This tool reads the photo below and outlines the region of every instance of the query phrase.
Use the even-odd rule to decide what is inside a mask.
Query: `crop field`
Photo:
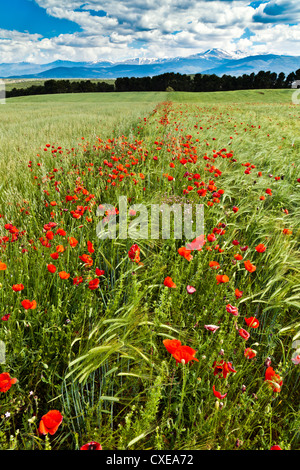
[[[105,450],[252,450],[300,450],[300,315],[300,105],[292,104],[292,90],[255,90],[207,93],[156,92],[48,95],[10,98],[0,108],[0,450],[79,450],[93,446]],[[156,227],[150,212],[155,204],[164,215],[166,208],[188,209],[195,228],[196,207],[202,207],[205,233],[175,235],[175,213],[171,217],[168,237],[159,228],[156,238],[151,230]],[[101,221],[114,230],[106,238],[98,236]],[[145,231],[140,214],[149,214]],[[126,219],[121,219],[125,202]]]

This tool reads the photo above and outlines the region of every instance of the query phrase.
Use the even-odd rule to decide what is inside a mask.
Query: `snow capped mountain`
[[[243,74],[256,73],[262,70],[266,71],[287,73],[294,72],[300,67],[300,57],[269,54],[250,55],[244,51],[229,51],[213,48],[199,53],[184,57],[176,57],[154,58],[138,57],[122,61],[110,61],[102,60],[94,62],[76,62],[60,60],[47,64],[20,63],[0,64],[0,78],[8,78],[65,79],[71,78],[82,79],[99,79],[125,77],[137,77],[152,76],[171,72],[183,74],[195,74],[199,73],[214,74],[221,76],[225,74],[237,76]]]

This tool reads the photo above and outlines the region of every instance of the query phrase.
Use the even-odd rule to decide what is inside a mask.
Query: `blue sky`
[[[136,57],[148,58],[186,56],[214,48],[221,48],[230,52],[242,51],[244,55],[270,52],[280,54],[299,55],[300,45],[300,0],[121,0],[89,0],[85,3],[81,0],[7,0],[0,3],[0,62],[14,62],[25,61],[43,63],[55,60],[94,61],[107,60],[118,61]]]

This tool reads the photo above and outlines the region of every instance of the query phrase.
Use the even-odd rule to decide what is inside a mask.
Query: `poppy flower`
[[[294,364],[299,365],[300,363],[300,354],[296,354],[291,358],[293,359],[291,359]]]
[[[105,274],[105,271],[103,270],[98,269],[100,268],[96,268],[95,272],[97,276],[101,276]]]
[[[0,319],[3,321],[8,321],[8,320],[10,316],[10,314],[6,314]]]
[[[258,253],[262,253],[266,251],[266,248],[264,244],[261,244],[257,245],[255,249]]]
[[[270,450],[282,450],[282,448],[278,445],[275,445],[271,446]]]
[[[283,383],[282,378],[277,374],[275,372],[273,368],[269,366],[266,370],[265,373],[265,381],[267,381],[272,389],[273,391],[278,393],[281,391],[281,387]]]
[[[24,285],[22,284],[16,284],[12,286],[12,288],[15,292],[19,292],[23,290],[24,289]]]
[[[68,279],[70,276],[70,274],[64,271],[60,271],[62,272],[59,272],[59,277],[62,279]]]
[[[234,306],[230,305],[232,304],[227,304],[226,307],[227,312],[231,313],[235,316],[238,316],[238,308]]]
[[[95,249],[94,251],[93,243],[89,241],[87,243],[88,250],[90,254],[94,253]]]
[[[237,206],[233,206],[232,210],[233,210],[234,213],[237,213],[239,209]]]
[[[35,300],[31,301],[27,299],[26,299],[21,302],[21,303],[25,310],[32,309],[32,310],[36,308],[37,304]]]
[[[235,253],[234,258],[239,261],[243,259],[243,256],[240,254],[236,254]]]
[[[180,363],[185,364],[189,363],[191,361],[195,361],[199,362],[199,360],[198,359],[194,357],[197,351],[192,348],[188,346],[179,346],[172,354],[172,355],[176,361],[176,363]]]
[[[78,242],[78,240],[77,239],[73,237],[69,237],[68,239],[69,243],[69,245],[73,248],[77,246]]]
[[[7,265],[5,263],[1,262],[0,263],[0,271],[3,271],[7,269]]]
[[[182,247],[178,249],[178,252],[180,256],[184,257],[187,261],[191,261],[193,258],[193,256],[191,254],[191,250],[188,250],[184,247]]]
[[[215,325],[204,325],[204,328],[208,330],[213,332],[213,333],[217,331],[220,327]]]
[[[257,353],[256,351],[250,348],[246,348],[244,351],[244,355],[247,359],[251,359],[255,357]]]
[[[83,278],[80,276],[81,277],[77,277],[73,278],[73,285],[77,285],[83,282]]]
[[[249,331],[248,333],[245,329],[241,328],[239,329],[238,330],[239,334],[243,339],[248,340],[250,337]]]
[[[82,254],[84,255],[79,255],[79,257],[84,264],[90,267],[91,265],[92,267],[93,262],[92,258],[88,255],[86,254]]]
[[[59,253],[57,252],[50,254],[50,256],[53,260],[57,260],[59,257]]]
[[[47,267],[47,268],[50,273],[54,273],[56,270],[56,266],[52,264],[48,264]]]
[[[40,422],[39,427],[39,432],[44,435],[48,433],[51,435],[54,435],[58,429],[58,428],[62,422],[63,418],[62,414],[57,410],[50,410],[43,416]]]
[[[248,317],[250,318],[245,318],[245,321],[249,327],[256,328],[259,326],[259,321],[255,318],[257,317]]]
[[[218,269],[220,268],[220,264],[218,262],[214,261],[210,261],[209,263],[209,267],[213,269]]]
[[[89,289],[94,290],[98,288],[99,286],[99,279],[94,279],[90,281],[88,285]]]
[[[128,255],[131,260],[136,262],[139,263],[140,261],[140,249],[138,245],[137,244],[133,244],[135,245],[132,245],[128,252]]]
[[[65,249],[63,245],[58,245],[56,248],[56,252],[59,253],[61,253],[65,251]]]
[[[216,276],[217,284],[223,283],[225,283],[229,282],[229,277],[226,275],[218,275]]]
[[[5,372],[0,374],[0,392],[6,393],[11,387],[11,385],[15,384],[17,381],[17,379],[15,378],[11,378],[9,373]]]
[[[189,294],[193,294],[195,291],[196,293],[196,291],[195,287],[188,285],[186,289],[187,289],[187,293]]]
[[[219,377],[223,376],[224,380],[230,372],[235,373],[236,373],[236,371],[233,367],[231,362],[227,362],[223,360],[219,361],[221,362],[214,361],[213,365],[214,371],[214,376],[218,376]]]
[[[176,351],[177,348],[181,346],[181,342],[180,340],[172,339],[166,339],[162,341],[164,342],[163,343],[169,353],[172,354]]]
[[[244,262],[245,269],[249,272],[252,273],[256,270],[256,266],[253,265],[250,261],[251,260],[248,260]]]
[[[79,449],[81,450],[102,450],[102,447],[100,443],[92,441],[84,445]]]
[[[220,399],[222,399],[226,397],[227,395],[227,393],[223,394],[222,394],[218,391],[215,390],[215,385],[213,385],[213,392],[216,397]]]
[[[170,288],[175,288],[177,287],[175,283],[173,282],[172,278],[168,276],[169,277],[166,277],[164,281],[164,285]]]
[[[238,290],[240,289],[235,289],[235,295],[236,299],[238,299],[242,297],[243,293],[243,291]]]

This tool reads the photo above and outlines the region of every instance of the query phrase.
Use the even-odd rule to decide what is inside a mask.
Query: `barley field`
[[[299,450],[300,310],[300,106],[292,103],[292,90],[255,90],[207,93],[113,93],[50,95],[9,98],[0,108],[0,450],[79,450],[93,446],[105,450],[264,450]],[[127,228],[138,222],[140,204],[148,210],[153,205],[204,206],[204,235],[193,239],[170,237],[151,238],[150,225],[147,237],[120,237],[120,196],[127,200]],[[99,210],[109,204],[113,208],[102,213],[107,223],[116,221],[116,237],[101,239],[97,234]]]

